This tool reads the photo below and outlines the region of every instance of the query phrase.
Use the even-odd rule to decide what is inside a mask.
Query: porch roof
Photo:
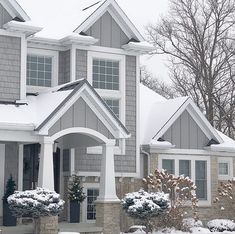
[[[58,113],[63,106],[75,95],[84,87],[89,90],[94,94],[97,104],[102,106],[107,112],[107,118],[109,119],[119,128],[127,135],[129,135],[129,132],[126,128],[107,105],[101,98],[94,89],[87,81],[86,79],[82,79],[62,85],[50,88],[36,95],[27,95],[27,103],[23,104],[11,103],[0,103],[0,129],[13,130],[31,130],[40,131],[50,120],[54,115]]]

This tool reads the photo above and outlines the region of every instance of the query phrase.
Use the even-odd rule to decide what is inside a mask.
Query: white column
[[[54,177],[53,158],[53,146],[54,142],[49,139],[44,139],[44,140],[41,144],[41,148],[39,165],[39,169],[38,186],[40,187],[54,191]]]
[[[4,191],[5,185],[4,186],[5,170],[5,144],[0,144],[0,217],[3,216],[2,199],[4,195]]]
[[[71,148],[70,151],[70,175],[73,175],[75,172],[75,148]]]
[[[112,202],[119,201],[119,200],[116,194],[115,176],[114,161],[114,149],[115,143],[114,141],[110,141],[110,143],[108,143],[102,146],[102,156],[101,165],[100,184],[100,193],[98,198],[97,201],[108,202]]]
[[[24,146],[23,144],[19,144],[18,159],[18,190],[21,191],[23,190],[23,154]]]

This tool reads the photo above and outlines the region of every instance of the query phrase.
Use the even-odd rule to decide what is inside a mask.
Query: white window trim
[[[233,178],[233,158],[231,157],[219,157],[218,160],[218,179],[221,180],[228,180]],[[228,163],[228,175],[220,175],[219,172],[219,163]]]
[[[97,52],[93,51],[88,51],[87,62],[88,71],[87,76],[88,82],[92,85],[93,60],[94,58],[103,59],[107,59],[119,61],[119,80],[120,84],[119,86],[119,90],[114,90],[96,89],[97,92],[102,98],[107,99],[119,99],[119,107],[120,105],[119,113],[119,117],[122,123],[125,125],[125,121],[126,109],[125,105],[126,103],[125,96],[126,74],[125,63],[126,65],[125,59],[125,55],[116,54],[110,53]],[[114,149],[114,154],[118,155],[122,155],[125,154],[125,140],[121,140],[120,142],[120,146],[116,146]],[[87,153],[90,154],[102,154],[102,148],[101,146],[98,146],[94,147],[88,147],[87,149]]]
[[[195,161],[201,161],[199,160],[206,161],[207,163],[207,200],[199,200],[198,205],[201,206],[211,206],[211,166],[210,157],[203,156],[181,155],[168,155],[160,154],[158,158],[158,169],[161,170],[162,170],[162,160],[165,159],[171,159],[175,160],[175,175],[178,176],[179,176],[179,160],[190,160],[191,162],[191,178],[195,183]]]
[[[87,220],[87,197],[82,204],[82,222],[85,223],[94,223],[97,221],[95,220]],[[100,187],[99,183],[84,183],[83,186],[85,195],[87,196],[87,190],[90,189],[100,189]]]
[[[28,48],[27,51],[27,55],[44,56],[52,57],[52,80],[51,87],[53,87],[58,85],[58,75],[59,71],[58,67],[59,53],[58,51],[47,50],[32,48]],[[35,86],[27,85],[27,92],[31,92],[33,93],[42,91],[46,89],[51,88],[49,87]],[[26,74],[26,78],[27,80],[27,76]]]

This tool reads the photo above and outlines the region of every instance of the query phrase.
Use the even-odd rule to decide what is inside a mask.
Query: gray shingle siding
[[[68,51],[60,51],[59,54],[59,76],[58,81],[59,85],[62,84],[66,83],[70,81],[70,50],[66,50]]]
[[[21,63],[21,39],[16,37],[2,36],[0,36],[0,100],[3,101],[14,101],[20,99],[20,77],[21,67],[20,69]]]
[[[0,28],[3,28],[3,25],[8,22],[12,20],[12,17],[10,15],[0,3]]]
[[[76,80],[81,79],[86,79],[87,77],[87,51],[85,50],[76,50]]]

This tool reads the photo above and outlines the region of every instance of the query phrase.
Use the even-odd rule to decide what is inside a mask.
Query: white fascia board
[[[9,2],[12,9],[15,13],[15,15],[19,17],[23,20],[25,21],[29,21],[30,19],[30,18],[27,14],[17,2],[16,0],[6,0]]]
[[[63,45],[67,45],[65,46],[73,44],[78,45],[84,45],[86,46],[93,45],[99,41],[99,39],[95,39],[95,38],[90,36],[86,36],[80,35],[76,33],[75,35],[75,33],[70,35],[69,35],[61,39],[60,42]]]
[[[169,128],[177,119],[183,112],[186,108],[189,103],[189,97],[180,107],[169,119],[168,121],[167,119],[165,124],[155,136],[152,137],[155,139],[159,139]]]
[[[134,35],[140,41],[145,41],[144,37],[143,37],[137,29],[124,12],[116,2],[117,1],[111,0],[107,0],[100,6],[79,26],[78,27],[74,32],[81,33],[79,32],[83,32],[89,29],[104,13],[105,12],[111,9],[114,14],[118,15],[117,18],[123,19],[119,22],[116,22],[120,25],[124,32],[125,30],[127,34],[127,36]]]
[[[208,135],[208,134],[215,138],[214,140],[216,140],[220,143],[222,143],[224,142],[222,138],[221,138],[217,132],[212,126],[203,114],[192,100],[190,97],[189,101],[189,105],[190,103],[191,109],[189,106],[188,110],[191,110],[196,113],[196,120],[199,120],[204,126],[205,131],[204,133]]]
[[[127,44],[122,46],[122,48],[126,51],[135,52],[141,54],[147,54],[154,51],[155,49],[151,44],[147,45],[147,42],[146,45],[140,44],[142,43],[134,42],[130,42]]]
[[[23,33],[27,35],[25,36],[30,36],[35,34],[35,33],[39,32],[44,28],[40,27],[26,24],[22,22],[12,21],[11,21],[3,25],[3,28],[7,30],[7,31]]]

